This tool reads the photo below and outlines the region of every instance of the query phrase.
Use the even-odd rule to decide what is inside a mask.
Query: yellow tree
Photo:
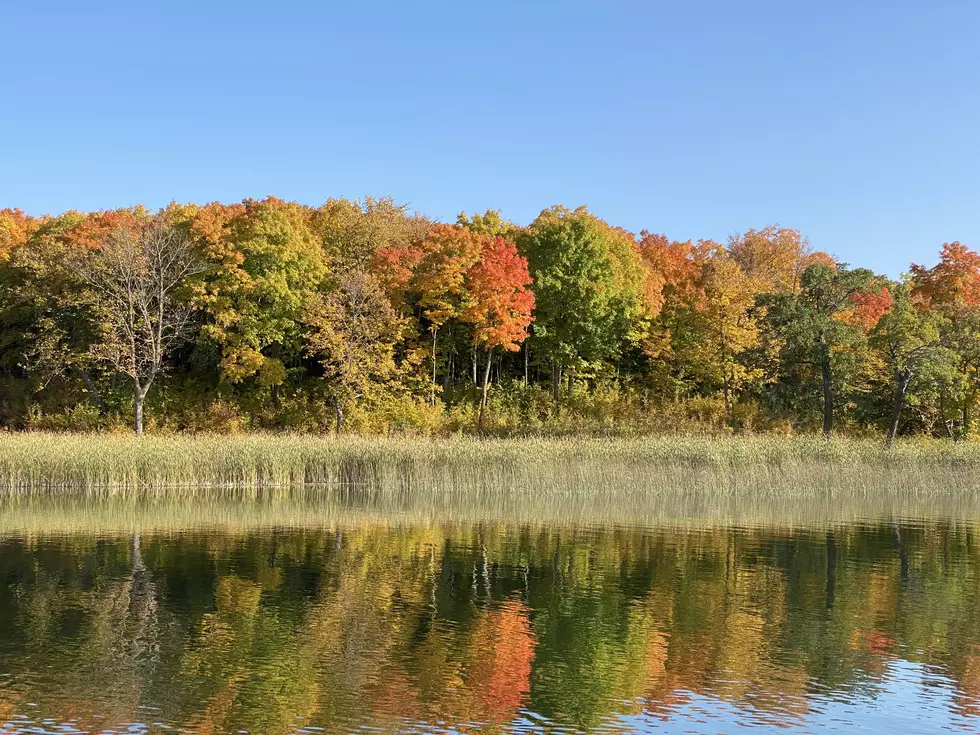
[[[434,405],[437,380],[437,339],[439,331],[446,323],[461,316],[470,304],[470,297],[467,285],[467,274],[478,261],[483,251],[483,245],[486,238],[463,227],[440,224],[433,226],[421,244],[421,254],[412,274],[410,287],[417,299],[416,305],[422,317],[426,320],[431,337],[432,379],[430,391],[431,399]]]
[[[763,311],[755,305],[761,281],[750,276],[716,243],[704,241],[697,246],[698,260],[695,281],[683,292],[681,306],[672,308],[671,350],[673,359],[682,365],[682,372],[692,377],[702,390],[716,390],[722,392],[726,414],[730,411],[732,400],[746,384],[761,377],[761,371],[748,366],[742,357],[745,352],[759,344],[759,319]]]
[[[328,273],[321,246],[309,226],[309,210],[301,205],[270,197],[262,201],[248,200],[241,205],[224,206],[215,204],[205,206],[195,215],[191,231],[202,248],[209,267],[198,296],[200,306],[210,318],[203,331],[204,335],[219,345],[222,351],[221,367],[222,377],[234,383],[257,375],[262,386],[271,388],[274,403],[278,401],[278,389],[286,377],[284,359],[301,354],[302,314]]]
[[[702,286],[704,295],[703,332],[708,348],[714,355],[705,362],[720,380],[727,414],[730,410],[732,396],[747,383],[761,377],[760,371],[748,367],[739,359],[745,351],[756,346],[759,341],[759,319],[762,310],[756,308],[756,298],[759,292],[759,282],[744,272],[731,258],[721,253],[708,260],[702,272]]]
[[[727,249],[732,258],[747,275],[758,280],[767,293],[795,293],[799,289],[802,273],[808,266],[818,263],[834,266],[834,260],[825,253],[813,250],[804,236],[797,230],[771,225],[760,230],[751,229],[743,234],[736,234],[730,238]]]

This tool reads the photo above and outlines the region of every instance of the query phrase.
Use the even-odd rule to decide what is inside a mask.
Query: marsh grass
[[[40,493],[123,494],[135,491],[169,493],[179,490],[234,489],[246,494],[277,488],[350,488],[362,494],[476,498],[533,495],[537,497],[599,499],[605,496],[667,496],[680,492],[706,492],[721,496],[767,495],[790,497],[831,494],[913,496],[980,494],[980,444],[907,439],[887,451],[875,441],[768,437],[666,437],[627,439],[439,439],[324,437],[301,435],[190,436],[175,435],[139,437],[114,435],[25,433],[0,435],[0,494],[17,495]]]

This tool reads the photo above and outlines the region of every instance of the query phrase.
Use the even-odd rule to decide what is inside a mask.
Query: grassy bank
[[[451,497],[454,493],[553,496],[663,496],[685,491],[729,496],[747,492],[795,497],[826,493],[909,495],[980,494],[980,445],[929,440],[904,440],[887,452],[877,441],[774,437],[602,439],[391,439],[294,435],[182,436],[68,435],[35,433],[0,436],[0,492],[8,494],[166,492],[212,488],[239,489],[246,494],[263,489],[308,486],[352,489],[361,494],[386,493]]]

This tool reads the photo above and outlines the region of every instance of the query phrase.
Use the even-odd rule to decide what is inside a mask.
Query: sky
[[[36,214],[182,202],[233,201],[270,194],[315,205],[331,197],[390,196],[431,217],[452,222],[458,213],[494,208],[523,225],[551,204],[583,205],[616,226],[664,233],[672,239],[716,239],[774,223],[802,230],[814,247],[896,277],[912,262],[933,264],[943,241],[959,240],[980,250],[980,2],[931,0],[640,2],[329,2],[310,0],[213,2],[201,1],[8,2],[0,5],[0,205]]]

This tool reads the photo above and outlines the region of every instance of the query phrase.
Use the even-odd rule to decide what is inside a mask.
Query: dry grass
[[[904,441],[887,451],[873,441],[766,437],[726,438],[558,439],[392,439],[288,435],[206,436],[158,436],[74,435],[31,433],[0,436],[0,492],[18,494],[44,492],[92,493],[211,488],[237,488],[249,492],[272,488],[355,486],[369,492],[533,494],[601,496],[611,491],[621,494],[662,495],[684,490],[726,495],[750,493],[798,496],[839,492],[873,495],[977,494],[980,489],[980,444],[920,440]]]
[[[900,518],[974,521],[980,518],[980,445],[906,440],[887,452],[874,442],[804,438],[493,439],[391,439],[264,435],[228,437],[9,434],[0,436],[0,534],[23,533],[175,532],[203,528],[327,527],[350,524],[461,523],[648,525],[749,525],[816,526]]]

